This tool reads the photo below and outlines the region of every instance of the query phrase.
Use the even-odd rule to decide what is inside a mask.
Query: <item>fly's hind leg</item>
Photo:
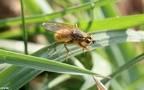
[[[50,56],[56,51],[56,45],[59,44],[63,44],[63,42],[56,42],[54,45],[54,51],[51,53],[47,55]]]
[[[51,53],[47,55],[50,56],[56,51],[56,47],[57,43],[58,42],[54,43],[54,51]]]
[[[66,47],[67,52],[66,57],[66,62],[68,58],[69,51],[66,45],[68,44],[66,42],[64,45],[65,49]]]
[[[66,49],[67,50],[66,59],[67,61],[68,57],[69,51],[66,45],[68,44],[64,42],[56,42],[54,45],[54,51],[52,53],[48,54],[48,56],[52,55],[56,50],[56,45],[59,44],[64,44],[64,46]]]

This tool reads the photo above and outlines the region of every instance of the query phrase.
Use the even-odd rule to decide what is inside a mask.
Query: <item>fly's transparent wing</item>
[[[55,22],[44,22],[42,25],[44,29],[54,32],[58,32],[57,31],[62,29],[65,30],[65,29],[70,30],[74,27],[67,24]]]

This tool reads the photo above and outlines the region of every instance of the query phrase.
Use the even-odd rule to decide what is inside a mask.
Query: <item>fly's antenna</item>
[[[96,41],[94,40],[92,42],[94,45]]]
[[[78,28],[78,24],[76,23],[74,26],[80,30],[82,31],[84,31]]]
[[[76,22],[75,27],[79,28],[78,27],[77,23]]]

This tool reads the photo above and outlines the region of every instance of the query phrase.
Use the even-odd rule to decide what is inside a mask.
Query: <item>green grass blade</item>
[[[34,15],[35,14],[39,14],[43,12],[41,11],[39,6],[37,4],[35,0],[24,0],[25,5],[26,9],[27,10],[29,14]]]
[[[20,67],[13,65],[14,66],[10,66],[10,68],[8,68],[5,70],[1,72],[0,73],[1,78],[0,79],[4,82],[0,82],[0,86],[7,86],[12,90],[16,90],[19,89],[22,85],[23,87],[23,83],[28,80],[28,81],[34,78],[34,77],[38,75],[38,73],[39,73],[43,72],[38,70],[26,68]],[[18,82],[15,81],[17,78],[18,81]],[[22,79],[20,80],[18,80],[18,79]],[[17,89],[16,88],[17,86]]]
[[[105,19],[106,20],[93,21],[91,24],[91,28],[90,26],[89,31],[93,32],[97,30],[106,30],[121,29],[128,28],[141,25],[144,24],[144,15],[142,14],[138,14],[140,15],[124,16],[126,17],[113,18]],[[9,35],[9,33],[14,33],[16,36],[17,37],[22,35],[22,31],[16,30],[18,31],[14,30],[11,30],[13,31],[8,31],[0,33],[0,38],[10,38],[15,36],[11,35],[13,36]],[[88,28],[89,24],[89,22],[79,22],[78,24],[82,30],[86,30]],[[30,28],[29,27],[28,32],[30,35],[33,35],[38,34],[36,33],[34,28]],[[43,33],[42,31],[41,33]]]
[[[2,50],[0,50],[0,60],[1,60],[0,62],[3,63],[8,63],[23,67],[27,68],[31,68],[39,70],[48,71],[60,73],[75,74],[80,75],[78,74],[82,75],[80,74],[87,74],[85,73],[92,75],[97,75],[96,73],[88,71],[89,70],[84,70],[74,66],[58,62],[42,58],[40,58],[32,56],[22,54],[10,52]]]
[[[133,81],[132,81],[130,85],[129,85],[125,88],[123,89],[126,90],[134,90],[138,87],[141,86],[144,80],[143,75],[144,77],[144,73],[142,73],[142,74],[137,77],[139,78],[137,78]],[[143,89],[143,86],[142,87]]]
[[[89,31],[103,30],[107,30],[122,29],[131,28],[132,27],[139,26],[144,24],[144,14],[140,14],[138,15],[134,15],[122,17],[116,17],[118,18],[113,17],[115,18],[110,18],[103,20],[93,21]],[[87,28],[88,24],[87,22],[79,22],[80,27],[83,31],[84,30]]]
[[[44,22],[46,19],[47,21],[55,18],[58,17],[62,16],[66,14],[75,12],[79,10],[85,10],[91,8],[91,3],[95,4],[95,7],[106,5],[106,4],[118,1],[119,0],[104,0],[106,1],[101,1],[89,2],[84,4],[80,4],[82,5],[72,7],[59,12],[54,13],[45,15],[35,15],[27,17],[26,18],[26,23],[31,23]],[[0,20],[0,27],[8,26],[21,24],[21,18],[17,18],[19,17],[15,18],[12,18],[8,19]]]
[[[114,72],[110,75],[112,78],[116,77],[118,75],[129,68],[133,66],[142,60],[144,60],[144,53],[142,53],[142,54],[136,57],[132,60],[131,60],[120,67]]]
[[[59,72],[60,72],[59,69],[62,69],[61,73],[72,73],[78,75],[76,74],[91,73],[93,76],[95,73],[85,70],[75,67],[70,65],[64,64],[57,62],[52,61],[45,59],[41,59],[44,58],[53,59],[59,61],[65,60],[66,52],[66,51],[63,46],[64,45],[58,45],[57,48],[57,52],[52,55],[53,56],[48,57],[48,53],[51,53],[53,50],[53,44],[48,47],[45,47],[33,54],[34,55],[43,58],[32,57],[34,56],[28,56],[20,54],[13,53],[5,51],[1,51],[0,56],[1,63],[5,63],[5,62],[17,65],[19,65],[14,67],[12,66],[7,69],[0,73],[0,81],[5,80],[3,81],[8,81],[11,79],[13,79],[13,81],[17,80],[17,82],[13,83],[10,83],[0,82],[0,86],[6,85],[9,86],[13,86],[10,88],[17,89],[19,88],[26,83],[31,79],[40,73],[44,70],[48,71]],[[96,39],[96,43],[88,47],[92,50],[96,48],[109,45],[116,44],[128,41],[135,42],[135,41],[139,42],[144,41],[144,36],[143,31],[125,31],[121,30],[117,31],[113,30],[115,31],[108,31],[96,33],[92,33],[94,39]],[[71,57],[79,54],[84,52],[79,47],[75,46],[68,46],[69,50],[71,51],[69,57]],[[30,73],[24,74],[26,75],[22,78],[17,79],[16,77],[21,77],[21,74],[19,74],[19,66],[26,67],[28,68],[22,68],[23,72],[33,72],[32,74]],[[6,75],[2,72],[7,72],[8,77],[12,77],[14,78],[7,78],[3,76]],[[13,73],[11,73],[11,72],[15,70],[18,72],[13,72],[16,73],[18,73],[13,77]],[[49,64],[55,64],[55,66],[50,66],[54,68],[50,68]],[[13,67],[13,69],[10,69],[12,71],[9,71],[9,68],[10,68]],[[25,82],[21,81],[23,80],[23,78],[25,78]],[[29,68],[34,68],[32,69],[27,69]],[[46,49],[50,48],[49,49],[49,50]],[[38,69],[36,70],[33,69]],[[41,69],[42,71],[40,71]],[[133,39],[134,38],[136,39]],[[65,66],[62,66],[63,65]],[[56,71],[53,71],[54,70]],[[22,83],[19,83],[20,82]],[[14,87],[15,86],[17,87]]]
[[[25,54],[28,54],[27,43],[27,32],[25,23],[24,10],[23,0],[20,0],[21,4],[21,9],[22,21],[23,34],[24,45],[25,49]]]
[[[127,70],[139,62],[143,60],[144,60],[144,53],[142,53],[142,54],[136,57],[132,60],[131,60],[123,65],[113,72],[110,76],[112,78],[114,78],[119,75],[126,70]],[[92,90],[97,88],[94,84],[93,86],[87,89],[88,90]],[[103,79],[102,82],[104,84],[105,84],[110,80],[106,79]]]
[[[120,16],[118,13],[116,6],[117,5],[115,5],[111,3],[112,4],[108,4],[106,5],[101,7],[102,10],[105,17],[108,18],[112,17],[116,17]]]

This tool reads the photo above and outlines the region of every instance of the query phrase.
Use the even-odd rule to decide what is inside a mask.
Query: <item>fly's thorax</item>
[[[82,31],[79,29],[75,30],[71,30],[72,32],[73,38],[79,40],[81,40],[85,38],[86,36],[87,38],[87,34]]]

